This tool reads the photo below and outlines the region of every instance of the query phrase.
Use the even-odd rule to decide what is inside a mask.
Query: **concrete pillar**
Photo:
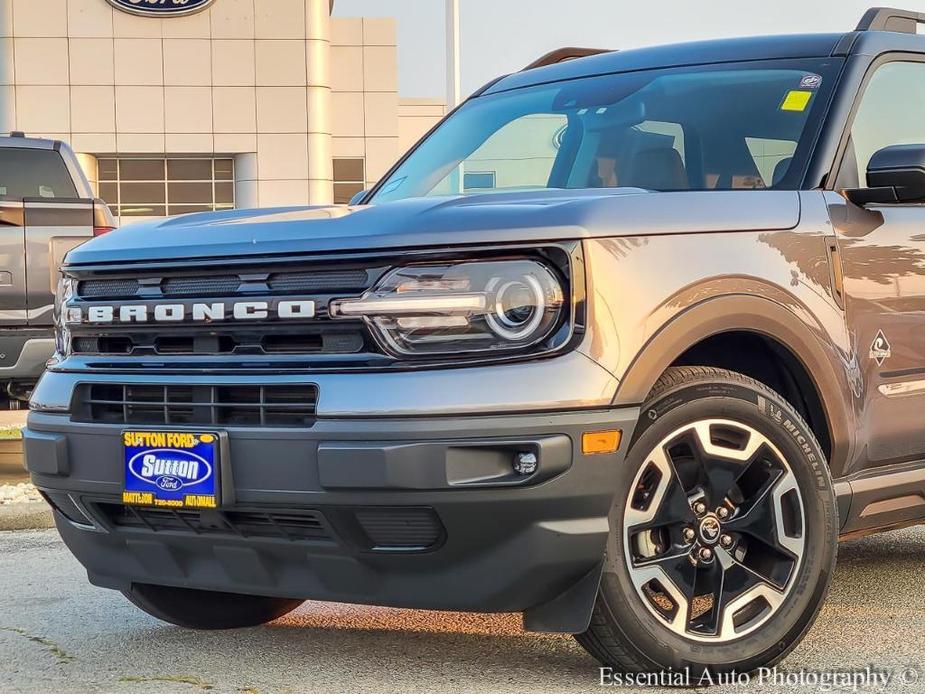
[[[306,0],[307,108],[309,201],[311,205],[333,204],[333,180],[331,116],[332,104],[330,72],[330,0]]]
[[[13,51],[12,48],[0,55],[0,133],[7,134],[16,129],[15,104],[15,88],[13,84],[13,66],[12,61]],[[12,10],[10,0],[0,0],[0,37],[13,37],[12,16]],[[12,44],[13,38],[4,39]],[[8,55],[9,61],[5,60]]]
[[[257,163],[257,153],[242,153],[234,156],[235,166],[235,208],[240,209],[249,209],[259,207],[260,203],[259,198]]]
[[[97,157],[91,154],[79,152],[75,154],[82,169],[91,186],[94,196],[99,196],[98,163]]]

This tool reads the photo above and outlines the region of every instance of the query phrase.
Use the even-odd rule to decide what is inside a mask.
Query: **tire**
[[[129,591],[122,591],[126,598],[143,611],[160,620],[185,628],[201,630],[215,630],[240,628],[257,626],[272,621],[289,613],[301,605],[303,600],[256,596],[134,583]]]
[[[575,639],[604,665],[625,673],[688,672],[694,685],[711,682],[702,678],[725,673],[747,673],[778,662],[800,642],[815,620],[828,589],[836,558],[838,517],[832,482],[823,452],[806,423],[778,393],[741,374],[709,367],[669,368],[650,393],[628,453],[611,513],[604,572],[589,628]]]

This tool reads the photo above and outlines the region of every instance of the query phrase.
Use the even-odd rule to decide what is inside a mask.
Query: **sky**
[[[657,0],[565,0],[460,0],[462,92],[467,95],[500,74],[516,71],[548,51],[565,46],[623,49],[689,40],[749,35],[851,31],[869,6],[885,5],[925,12],[925,0]],[[334,16],[390,16],[398,19],[399,67],[399,91],[404,97],[441,97],[445,95],[444,0],[336,0]]]

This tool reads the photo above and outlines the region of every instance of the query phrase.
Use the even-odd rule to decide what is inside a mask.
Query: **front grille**
[[[311,510],[294,512],[278,511],[271,512],[170,509],[125,506],[120,504],[99,503],[95,505],[99,512],[110,524],[118,529],[137,529],[151,531],[213,536],[230,535],[247,538],[275,538],[293,541],[334,542],[320,513]]]
[[[368,285],[368,273],[364,270],[349,270],[334,272],[284,272],[271,274],[267,281],[269,288],[274,291],[291,293],[342,290],[352,290],[364,288]]]
[[[160,286],[164,296],[190,295],[195,296],[223,295],[237,292],[242,282],[239,276],[227,276],[225,277],[211,277],[207,278],[195,277],[174,277],[163,280]]]
[[[295,363],[294,357],[309,357],[314,365],[364,363],[363,354],[383,359],[383,352],[364,320],[332,319],[327,308],[335,298],[362,296],[388,269],[387,265],[277,261],[260,265],[230,263],[181,271],[171,269],[115,270],[79,277],[71,307],[81,310],[85,322],[70,324],[71,352],[80,358],[101,356],[138,358],[169,357],[171,361],[160,366],[175,366],[186,357],[222,357],[223,368],[232,368],[245,362],[258,369],[272,362],[260,357],[273,356],[275,363]],[[303,316],[280,316],[275,307],[286,301],[314,301],[315,314]],[[89,320],[90,311],[101,306],[116,316],[125,305],[144,312],[125,321],[117,319]],[[234,315],[234,307],[243,302],[265,302],[268,314],[243,320]],[[157,319],[154,308],[163,304],[183,304],[185,315],[182,320]],[[220,318],[194,316],[194,306],[206,306],[209,311],[220,311]]]
[[[237,274],[211,275],[183,275],[148,278],[143,282],[133,278],[92,279],[79,282],[77,288],[77,297],[94,300],[131,298],[141,294],[147,297],[170,296],[212,297],[233,295],[245,291],[249,294],[265,292],[284,292],[291,293],[363,290],[370,285],[370,273],[365,269],[347,269],[343,270],[313,270],[260,273],[244,272]]]
[[[137,279],[115,279],[111,280],[91,280],[78,283],[78,295],[85,298],[101,299],[102,298],[118,298],[134,296],[138,291],[140,284]]]
[[[314,424],[317,398],[317,387],[313,385],[235,385],[223,386],[170,384],[164,385],[81,384],[76,388],[71,410],[73,422],[155,425],[207,425],[285,427],[307,427]]]
[[[340,355],[360,353],[366,346],[366,339],[363,330],[340,326],[328,329],[307,326],[300,329],[277,330],[271,334],[241,329],[214,330],[208,333],[196,333],[189,329],[179,334],[165,334],[163,330],[156,334],[150,331],[133,330],[127,334],[117,335],[76,336],[72,340],[72,351],[79,355],[131,355],[135,356],[174,355],[245,355],[278,354],[319,354]]]

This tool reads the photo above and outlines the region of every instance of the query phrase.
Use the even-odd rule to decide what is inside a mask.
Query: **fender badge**
[[[877,362],[878,366],[882,366],[886,359],[891,358],[891,347],[882,330],[880,330],[875,338],[871,347],[869,357]]]

